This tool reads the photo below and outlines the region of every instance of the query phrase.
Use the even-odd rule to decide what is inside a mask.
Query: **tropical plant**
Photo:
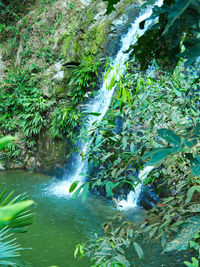
[[[142,240],[149,242],[158,242],[166,253],[170,251],[187,249],[193,239],[199,232],[199,179],[199,111],[198,107],[199,92],[195,89],[200,85],[195,69],[184,70],[181,63],[172,76],[157,70],[157,80],[149,75],[131,72],[132,67],[130,63],[126,75],[117,84],[116,95],[112,102],[112,106],[108,113],[98,126],[94,126],[89,132],[91,139],[90,151],[83,156],[93,168],[89,173],[90,181],[78,187],[78,181],[71,186],[70,191],[76,190],[73,197],[77,197],[82,187],[82,197],[85,201],[87,189],[103,187],[106,194],[115,198],[126,193],[131,190],[140,182],[137,178],[137,174],[143,165],[152,165],[156,168],[151,172],[152,181],[156,186],[157,192],[162,198],[162,202],[155,206],[149,213],[144,223],[126,222],[125,218],[115,226],[116,218],[108,222],[112,233],[102,237],[96,237],[93,243],[82,245],[83,255],[90,257],[93,264],[100,264],[101,260],[111,264],[116,256],[122,255],[129,262],[126,246],[122,241],[122,237],[129,241],[128,248],[132,245],[141,261],[146,249],[142,249],[143,245]],[[118,246],[124,249],[124,254],[117,250]],[[132,232],[132,236],[128,235],[128,230]],[[187,80],[188,75],[192,78]],[[174,239],[174,234],[178,235]]]
[[[117,82],[116,97],[113,101],[107,116],[98,125],[94,124],[87,134],[90,138],[90,149],[84,157],[88,161],[89,167],[89,173],[92,183],[86,188],[104,187],[107,194],[111,197],[115,194],[123,194],[129,190],[133,190],[136,185],[141,182],[138,178],[137,174],[143,165],[145,157],[143,157],[144,151],[156,147],[157,151],[162,151],[162,156],[166,156],[172,152],[178,151],[178,145],[176,148],[167,146],[162,149],[161,141],[160,137],[157,133],[157,128],[169,127],[182,133],[185,140],[183,144],[180,144],[179,149],[186,149],[190,141],[197,143],[198,136],[194,136],[194,141],[191,135],[187,137],[187,129],[193,125],[192,120],[197,120],[199,112],[192,116],[196,110],[196,101],[200,95],[194,93],[192,98],[190,94],[195,91],[192,89],[197,85],[192,78],[190,83],[186,82],[186,75],[181,75],[182,66],[173,76],[163,75],[158,80],[148,75],[145,79],[138,73],[132,73],[128,71],[124,78]],[[78,183],[74,183],[71,192],[77,188]],[[189,72],[193,77],[193,69]],[[165,130],[158,130],[159,134]],[[144,155],[148,157],[152,152]],[[130,63],[129,68],[133,68]],[[134,106],[129,104],[134,102]],[[162,159],[159,154],[158,158]],[[86,135],[84,131],[83,135]]]
[[[148,20],[154,19],[155,23],[151,24],[150,26],[143,36],[139,37],[137,42],[129,48],[134,51],[130,54],[133,56],[139,61],[142,69],[146,69],[152,64],[152,60],[155,59],[158,65],[167,70],[173,71],[181,57],[186,59],[186,65],[191,65],[200,55],[200,30],[199,26],[200,20],[200,4],[199,0],[164,0],[162,7],[155,6],[152,15]],[[111,13],[115,9],[114,6],[121,0],[103,0],[108,2],[107,9],[107,14]],[[151,5],[157,1],[148,0],[143,6]],[[140,22],[140,28],[143,29],[146,21]]]
[[[70,80],[69,85],[71,88],[68,94],[69,97],[70,95],[70,102],[71,100],[73,105],[76,105],[83,101],[86,94],[88,92],[94,91],[97,87],[98,70],[101,63],[100,61],[95,61],[93,57],[89,56],[91,57],[85,57],[81,62],[79,66],[72,71],[72,75]]]
[[[5,185],[1,185],[0,188],[1,191],[0,196],[0,265],[5,266],[26,267],[31,265],[18,258],[20,255],[20,250],[22,250],[19,245],[15,244],[15,239],[9,239],[14,235],[10,232],[24,232],[26,231],[24,227],[31,224],[33,220],[34,215],[33,210],[34,201],[28,200],[26,194],[22,194],[17,196],[13,198],[14,191],[6,195],[7,188]],[[12,136],[7,136],[0,139],[0,151],[7,145],[14,139]]]
[[[78,126],[80,126],[83,121],[83,113],[82,113],[73,107],[64,105],[65,106],[58,106],[54,111],[52,115],[52,121],[49,129],[50,133],[53,138],[58,138],[62,139],[67,137],[66,136],[73,138],[75,134],[74,130],[76,130]]]

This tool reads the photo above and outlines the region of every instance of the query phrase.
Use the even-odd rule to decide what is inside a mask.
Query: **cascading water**
[[[139,183],[135,188],[135,193],[134,191],[130,191],[130,193],[128,195],[126,200],[121,200],[121,201],[117,203],[118,209],[128,209],[133,208],[137,206],[137,201],[141,192],[142,184],[143,183]],[[138,178],[143,182],[148,175],[150,171],[155,167],[153,166],[147,166],[142,170],[140,172]]]
[[[110,104],[113,93],[115,89],[115,85],[111,90],[108,90],[110,84],[113,79],[118,80],[124,74],[125,70],[125,64],[129,57],[129,53],[126,52],[129,48],[131,44],[134,44],[137,40],[138,36],[141,36],[146,30],[152,22],[152,21],[145,22],[145,27],[142,31],[138,25],[152,14],[152,8],[149,8],[142,14],[137,18],[136,18],[134,23],[132,23],[128,32],[121,40],[121,47],[116,56],[113,63],[111,70],[104,81],[98,95],[88,103],[85,107],[86,113],[101,113],[101,115],[97,117],[89,114],[87,125],[88,130],[95,121],[100,122],[106,113]],[[71,167],[70,171],[68,170],[65,176],[63,181],[56,185],[51,188],[52,193],[58,196],[64,196],[69,195],[69,188],[72,183],[77,180],[83,181],[84,177],[79,174],[87,172],[87,161],[82,161],[81,155],[77,155]],[[141,186],[137,186],[135,194],[129,193],[127,203],[133,201],[135,207],[137,198],[141,190]],[[83,153],[86,153],[89,145],[89,141],[81,145],[81,149]],[[139,178],[145,177],[144,171],[148,169],[148,167],[140,172]],[[158,0],[155,5],[161,6],[164,0]],[[120,204],[124,207],[126,201]],[[149,170],[146,175],[148,174]]]

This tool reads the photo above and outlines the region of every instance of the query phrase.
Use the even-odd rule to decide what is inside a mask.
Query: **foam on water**
[[[121,200],[121,201],[117,203],[117,208],[122,210],[133,208],[137,206],[137,201],[139,197],[141,190],[142,186],[142,182],[135,187],[135,192],[133,191],[129,191],[131,192],[127,195],[127,199],[125,200]],[[153,166],[147,166],[142,170],[140,172],[138,178],[143,182],[148,175],[150,171],[155,167]]]

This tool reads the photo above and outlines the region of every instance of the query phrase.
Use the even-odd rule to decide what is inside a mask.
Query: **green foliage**
[[[19,245],[18,246],[15,242],[15,239],[10,239],[11,236],[12,238],[12,234],[10,234],[8,229],[5,228],[0,230],[0,262],[1,266],[11,266],[18,267],[16,266],[23,267],[27,267],[31,265],[18,258],[20,255],[19,251],[22,250]]]
[[[193,237],[197,235],[200,229],[200,217],[199,215],[195,215],[197,216],[194,216],[185,220],[181,227],[182,228],[179,232],[176,238],[172,241],[168,243],[165,249],[166,252],[169,252],[175,250],[181,251],[179,250],[186,250],[188,246],[188,244],[192,239]]]
[[[150,19],[159,18],[158,22],[153,25],[147,30],[143,36],[139,38],[137,43],[130,48],[134,48],[133,54],[140,63],[142,69],[146,69],[151,63],[153,59],[163,68],[167,70],[174,70],[180,57],[187,58],[186,65],[192,64],[200,54],[198,48],[200,43],[199,32],[200,4],[198,0],[185,1],[179,0],[174,1],[164,1],[164,3],[161,7],[155,6],[152,15]]]
[[[82,123],[83,115],[83,114],[78,111],[74,107],[66,106],[60,106],[56,107],[52,115],[52,122],[51,122],[49,130],[53,138],[57,137],[58,138],[65,138],[66,136],[73,137],[74,137],[74,129],[75,129]]]
[[[74,96],[70,100],[70,104],[66,96],[64,96],[66,102],[62,102],[58,104],[56,99],[54,98],[49,99],[43,95],[39,85],[38,75],[34,73],[43,71],[44,70],[33,64],[29,69],[21,70],[14,72],[9,72],[0,90],[0,110],[1,114],[0,123],[0,132],[3,134],[15,134],[17,131],[20,138],[17,142],[9,144],[5,151],[7,158],[14,158],[17,160],[23,160],[23,150],[36,150],[37,148],[38,139],[43,137],[46,132],[49,131],[52,138],[57,138],[62,139],[67,137],[74,138],[74,130],[78,130],[83,121],[83,114],[76,106],[79,102],[83,102],[86,91],[86,87],[93,81],[92,88],[95,86],[94,77],[92,76],[97,75],[98,62],[93,66],[91,62],[87,67],[83,63],[82,65],[86,67],[80,67],[80,71],[76,70],[73,82],[76,81],[79,89],[75,90]],[[79,93],[81,94],[81,98],[79,98]]]
[[[6,134],[13,134],[17,131],[21,133],[22,137],[21,142],[26,142],[26,147],[35,147],[38,136],[40,136],[45,129],[47,125],[47,111],[51,108],[54,103],[54,100],[48,100],[43,97],[41,92],[39,88],[37,88],[38,84],[38,81],[33,74],[31,68],[28,70],[8,73],[7,77],[4,82],[1,88],[0,101],[1,102],[0,107],[1,114],[0,123],[0,129],[1,133]],[[11,144],[7,149],[10,156],[19,157],[20,153],[20,147]]]
[[[150,26],[143,36],[139,37],[137,42],[129,48],[133,49],[132,54],[140,64],[142,69],[146,69],[152,64],[152,60],[156,60],[157,64],[166,70],[173,71],[177,64],[180,57],[186,59],[186,65],[190,65],[194,63],[196,59],[200,56],[200,39],[199,35],[200,31],[199,29],[200,17],[200,5],[199,0],[165,0],[163,5],[161,7],[155,6],[151,17],[146,20],[157,19],[154,24],[150,25]],[[103,0],[108,2],[107,9],[107,14],[108,14],[115,10],[114,5],[118,3],[121,0]],[[151,5],[156,1],[148,0],[144,6]],[[139,25],[142,29],[146,21],[144,21]]]
[[[151,157],[150,162],[149,160],[148,165],[154,165],[161,164],[163,160],[167,157],[172,154],[181,153],[183,157],[184,157],[188,160],[190,160],[191,168],[195,176],[199,176],[200,174],[200,167],[199,169],[200,160],[199,156],[193,153],[198,142],[198,137],[195,136],[197,135],[191,134],[186,139],[185,135],[182,139],[171,130],[167,129],[159,129],[158,132],[158,136],[167,141],[167,143],[170,143],[174,146],[171,146],[156,148],[149,152],[145,154],[144,153],[143,159],[147,159],[147,158]],[[193,130],[194,134],[199,129],[199,125],[197,125]],[[191,194],[195,190],[195,186],[194,188],[189,189],[192,190]],[[198,190],[197,186],[196,190]],[[189,201],[188,199],[185,201]]]
[[[35,3],[35,0],[11,0],[5,1],[7,0],[1,0],[0,3],[1,14],[0,23],[4,23],[2,22],[9,24],[13,22],[14,21],[18,20],[21,16],[26,14]]]
[[[1,150],[12,141],[16,138],[13,137],[11,136],[7,136],[0,139],[0,150]]]
[[[19,195],[13,198],[13,190],[10,194],[6,195],[7,187],[0,185],[0,190],[1,188],[0,195],[0,262],[1,266],[27,267],[31,265],[18,258],[20,255],[19,251],[23,249],[15,243],[15,239],[9,239],[13,235],[9,233],[12,231],[17,232],[25,232],[24,227],[32,223],[34,213],[32,212],[33,210],[34,201],[28,200],[25,194]],[[9,144],[14,138],[11,136],[7,136],[0,139],[0,151]]]
[[[191,267],[199,267],[199,263],[198,259],[197,259],[194,257],[190,258],[192,259],[192,263],[191,263],[187,261],[184,262],[186,266]]]
[[[194,95],[193,98],[188,97],[188,92],[192,91],[194,86],[192,79],[190,85],[187,80],[186,75],[182,73],[181,69],[172,76],[164,75],[158,80],[151,77],[142,78],[139,74],[127,73],[124,78],[117,83],[116,100],[114,100],[106,118],[103,119],[99,125],[95,124],[89,132],[91,143],[90,151],[85,156],[89,163],[89,170],[93,167],[98,171],[89,173],[92,180],[92,187],[99,186],[104,187],[109,196],[119,193],[122,188],[133,189],[140,181],[137,177],[137,172],[143,166],[141,161],[151,157],[151,162],[147,163],[152,165],[160,163],[170,155],[174,155],[178,153],[184,156],[189,156],[196,146],[198,137],[198,125],[193,132],[188,133],[186,128],[191,126],[191,116],[192,110],[197,107],[195,103],[200,94]],[[123,94],[124,90],[128,91],[131,100],[130,102],[135,104],[130,106],[126,97],[126,101],[120,99],[119,95]],[[175,134],[173,130],[161,127],[163,126],[182,132],[182,136]],[[116,123],[120,125],[120,129],[116,129]],[[194,117],[198,119],[198,111]],[[196,159],[191,157],[191,163]],[[144,154],[145,149],[149,151]],[[157,130],[158,125],[161,129]],[[192,69],[190,74],[193,75]],[[154,149],[149,152],[152,147]],[[131,63],[129,68],[132,68]]]
[[[95,267],[104,267],[108,266],[117,267],[127,267],[131,266],[129,262],[126,258],[124,254],[125,254],[125,248],[129,246],[130,245],[130,241],[128,239],[128,233],[126,232],[120,233],[120,229],[119,227],[115,229],[114,229],[112,225],[109,225],[109,233],[107,230],[106,236],[102,237],[98,237],[95,241],[91,242],[89,245],[85,244],[81,244],[82,252],[80,252],[81,257],[82,256],[89,256],[93,265],[90,266]],[[79,245],[77,246],[75,251],[77,257]]]
[[[27,212],[28,208],[29,210],[32,205],[33,207],[34,202],[30,200],[25,200],[18,203],[12,204],[7,205],[9,206],[4,206],[0,208],[0,229],[1,229],[6,226],[8,226],[12,228],[23,227],[21,226],[27,225],[32,223],[32,220],[33,214],[27,214],[31,212],[29,211]]]
[[[82,60],[81,64],[77,68],[73,70],[71,78],[69,83],[70,89],[68,96],[70,96],[70,100],[74,106],[75,105],[76,105],[83,101],[86,93],[89,92],[93,91],[98,88],[97,87],[98,69],[100,65],[100,61],[94,61],[94,57],[87,57]]]
[[[88,161],[91,184],[91,188],[103,187],[106,195],[115,198],[123,197],[141,181],[137,178],[137,174],[144,164],[150,165],[163,166],[151,172],[151,176],[147,181],[155,183],[158,191],[162,196],[162,189],[167,191],[161,202],[151,210],[147,216],[146,221],[142,223],[127,222],[124,218],[121,223],[114,225],[117,221],[115,217],[108,225],[113,225],[103,238],[96,238],[94,242],[85,245],[85,256],[90,257],[95,266],[103,266],[114,262],[114,257],[121,254],[125,259],[129,260],[126,250],[122,253],[120,248],[132,247],[142,263],[145,254],[144,243],[158,242],[165,252],[172,248],[180,248],[187,249],[194,237],[199,232],[199,216],[200,212],[199,199],[199,183],[198,179],[199,171],[199,112],[198,105],[199,93],[197,89],[199,85],[199,80],[193,68],[185,71],[181,63],[172,76],[157,70],[157,80],[149,75],[143,76],[138,73],[134,74],[129,70],[133,68],[131,61],[125,75],[117,84],[116,94],[109,112],[99,125],[94,124],[89,131],[90,141],[90,151],[82,157]],[[130,96],[130,105],[127,97],[122,97],[124,92]],[[195,225],[194,236],[192,230],[191,224]],[[116,235],[110,234],[116,231]],[[114,247],[119,249],[113,251]],[[174,234],[178,235],[174,239]]]
[[[198,259],[194,257],[190,258],[192,259],[192,263],[191,263],[187,261],[184,262],[186,266],[193,267],[199,267],[199,260],[198,260],[200,257],[199,249],[200,249],[199,234],[198,234],[190,241],[189,245],[192,250],[198,252],[199,256],[198,254]]]

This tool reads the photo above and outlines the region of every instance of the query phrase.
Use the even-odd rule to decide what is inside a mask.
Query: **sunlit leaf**
[[[113,195],[112,189],[114,188],[114,183],[110,181],[109,180],[106,184],[106,191],[108,194],[108,195],[112,197]]]
[[[86,200],[89,189],[89,185],[90,187],[89,183],[85,183],[87,184],[85,185],[83,190],[82,193],[81,197],[83,202]]]
[[[75,180],[77,181],[74,181],[71,185],[69,189],[69,193],[72,193],[75,189],[77,186],[79,182],[79,180]]]
[[[179,136],[175,134],[172,130],[168,129],[159,129],[158,131],[158,135],[162,138],[168,141],[168,143],[172,144],[176,146],[180,146],[181,144],[181,140]]]
[[[134,243],[134,247],[139,258],[143,258],[144,257],[144,253],[142,248],[141,247],[138,243],[134,242],[133,245]]]
[[[174,250],[178,250],[178,251],[182,250],[186,250],[188,246],[189,241],[199,232],[200,228],[200,217],[199,215],[195,215],[197,216],[194,216],[185,220],[185,222],[181,227],[176,238],[172,241],[168,243],[167,244],[165,250],[167,252],[173,251]]]
[[[14,138],[16,137],[10,136],[7,136],[0,138],[0,150],[1,150],[5,147],[11,142],[16,139]]]

